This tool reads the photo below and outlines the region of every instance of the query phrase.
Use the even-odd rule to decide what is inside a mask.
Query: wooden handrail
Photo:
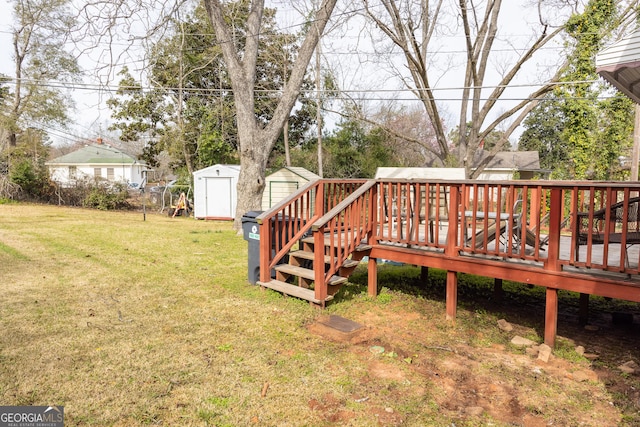
[[[367,197],[371,203],[376,182],[371,180],[366,182],[345,199],[340,202],[328,212],[314,222],[311,228],[314,235],[314,267],[315,275],[314,284],[315,298],[319,300],[326,298],[328,290],[328,284],[332,276],[337,273],[343,264],[354,251],[364,238],[371,234],[372,222],[369,206],[365,206]],[[326,268],[325,255],[329,255],[329,264]]]
[[[291,249],[310,229],[315,220],[323,215],[326,209],[330,209],[344,198],[349,196],[353,191],[363,184],[367,180],[334,180],[318,179],[308,183],[295,193],[287,197],[278,203],[272,208],[256,217],[256,221],[260,226],[260,281],[270,281],[270,270],[283,259]]]
[[[322,179],[316,179],[308,182],[294,193],[284,198],[274,206],[270,209],[264,212],[255,218],[259,225],[260,224],[276,215],[280,211],[285,207],[289,205],[295,200],[300,199],[301,195],[306,194],[309,190],[317,187],[320,183]]]
[[[353,193],[345,199],[338,204],[332,209],[314,222],[311,227],[312,231],[315,231],[326,225],[329,221],[336,216],[361,196],[367,192],[372,186],[376,185],[376,181],[370,180],[361,186]]]
[[[601,243],[599,252],[591,250],[595,242],[588,236],[586,242],[579,242],[585,253],[579,257],[577,252],[578,220],[587,211],[590,224],[598,217],[597,212],[605,212],[605,223],[611,219],[611,206],[621,206],[628,210],[629,202],[640,195],[640,183],[614,182],[528,181],[465,181],[381,179],[377,180],[333,180],[321,179],[308,184],[257,218],[261,227],[261,266],[266,266],[263,279],[268,278],[268,272],[300,238],[312,231],[317,237],[316,251],[324,251],[326,235],[331,260],[328,270],[318,265],[316,269],[322,283],[339,269],[358,239],[366,239],[371,244],[401,246],[412,249],[429,249],[448,256],[477,255],[531,261],[546,269],[561,271],[567,267],[593,269],[639,275],[638,259],[628,260],[626,252],[620,259],[609,259],[610,245],[636,243],[625,235],[615,239],[606,239]],[[497,236],[475,235],[480,230],[489,230],[496,218],[515,218],[513,201],[521,200],[518,213],[520,227],[508,227]],[[458,217],[450,217],[452,211],[463,215],[466,211],[481,212],[467,222]],[[456,192],[457,206],[452,210],[450,194]],[[622,227],[618,232],[624,234],[631,232],[631,227]],[[457,228],[456,233],[450,233],[451,226]]]
[[[312,200],[314,191],[316,198],[323,184],[323,180],[315,180],[308,183],[295,193],[285,198],[269,210],[262,213],[256,219],[260,227],[260,280],[267,283],[270,279],[271,269],[286,255],[293,246],[309,229],[314,220],[319,214],[316,201]]]

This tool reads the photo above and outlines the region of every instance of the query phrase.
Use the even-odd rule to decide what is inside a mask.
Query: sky
[[[391,69],[376,64],[371,55],[365,55],[373,50],[370,44],[361,38],[362,33],[357,21],[352,21],[346,31],[333,31],[323,38],[323,53],[338,76],[343,87],[352,90],[353,97],[362,97],[384,101],[394,98],[402,100],[409,105],[417,102],[410,93],[402,90],[399,82],[391,77]],[[72,113],[73,123],[68,130],[56,129],[51,131],[54,141],[61,143],[68,143],[78,139],[91,139],[106,135],[110,121],[110,113],[104,102],[109,95],[108,91],[100,93],[96,90],[73,90],[76,103],[76,111]],[[449,128],[456,125],[460,102],[460,79],[461,67],[453,67],[462,51],[463,38],[451,36],[442,43],[443,62],[440,66],[441,74],[435,85],[440,89],[437,93],[449,114]],[[505,1],[504,24],[511,36],[502,42],[505,51],[516,48],[525,41],[527,34],[524,30],[527,18],[522,12],[518,1]],[[0,72],[10,76],[14,76],[11,55],[11,7],[7,0],[0,0],[0,43]],[[546,58],[535,63],[527,76],[517,81],[523,86],[513,86],[506,95],[510,100],[502,101],[499,109],[506,109],[531,92],[532,88],[528,83],[536,83],[547,66],[547,61],[558,61],[557,50],[550,50]],[[288,13],[281,20],[283,26],[295,25],[296,21],[287,1],[283,0],[273,0],[279,9]],[[90,57],[84,56],[80,64],[89,70],[95,69]],[[85,78],[85,83],[98,84],[98,78],[89,72]],[[398,56],[397,68],[402,70],[405,62]],[[500,63],[495,63],[495,69],[500,68]],[[498,81],[498,76],[488,81]]]
[[[95,90],[100,81],[92,71],[95,67],[91,58],[85,55],[79,59],[80,64],[85,70],[83,81],[90,88],[80,86],[71,90],[75,105],[75,111],[70,112],[71,122],[66,129],[58,126],[47,129],[52,139],[55,144],[70,144],[80,141],[93,140],[111,133],[107,131],[111,121],[110,109],[105,104],[108,95]],[[11,11],[13,6],[6,0],[0,0],[0,73],[11,77],[15,75],[13,60],[12,40],[11,36],[12,18]]]

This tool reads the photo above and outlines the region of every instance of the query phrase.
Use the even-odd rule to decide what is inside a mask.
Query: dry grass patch
[[[354,283],[323,313],[298,300],[259,289],[246,283],[247,243],[224,222],[207,222],[149,214],[144,222],[140,212],[119,213],[27,205],[5,205],[0,226],[0,275],[4,278],[0,304],[0,399],[7,405],[65,405],[66,425],[125,426],[145,425],[216,426],[318,426],[349,425],[355,426],[404,425],[414,426],[545,425],[613,425],[625,417],[632,426],[631,406],[623,412],[612,404],[611,377],[604,383],[597,374],[579,382],[577,372],[592,370],[589,362],[557,359],[556,364],[537,367],[530,357],[507,346],[509,338],[493,326],[496,318],[489,308],[460,309],[457,324],[445,323],[443,303],[440,298],[386,289],[378,299],[367,298],[364,286]],[[319,316],[330,312],[367,325],[368,336],[357,343],[327,341],[306,328]],[[380,273],[387,286],[411,281],[412,271],[394,276]],[[522,333],[537,334],[533,326],[517,325]],[[382,355],[371,351],[373,345],[386,349]]]

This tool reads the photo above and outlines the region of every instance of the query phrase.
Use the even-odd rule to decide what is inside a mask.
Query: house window
[[[107,168],[107,179],[113,181],[115,177],[114,172],[114,168]]]
[[[75,166],[69,166],[69,171],[68,169],[69,175],[69,179],[76,179],[77,177],[77,167]]]
[[[100,178],[102,176],[102,172],[101,168],[94,168],[94,177],[96,178]]]

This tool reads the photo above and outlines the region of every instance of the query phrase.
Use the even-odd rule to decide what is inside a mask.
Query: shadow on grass
[[[559,310],[558,333],[575,341],[579,345],[592,344],[594,337],[610,338],[614,337],[621,343],[629,342],[626,352],[640,357],[640,304],[621,300],[610,299],[597,296],[590,296],[588,327],[579,324],[579,294],[574,292],[559,291]],[[501,294],[495,292],[493,279],[479,276],[459,274],[458,307],[472,311],[483,310],[523,326],[535,329],[540,337],[544,336],[545,294],[545,287],[507,281],[503,282]],[[426,280],[421,278],[421,267],[403,265],[381,264],[378,269],[378,289],[386,288],[401,293],[444,303],[446,294],[446,271],[429,268]],[[342,300],[347,300],[358,294],[367,292],[367,268],[361,265],[351,277],[348,291]],[[606,345],[601,350],[606,353]]]
[[[640,425],[640,375],[625,375],[617,367],[632,360],[640,365],[640,304],[632,302],[590,295],[588,324],[584,325],[579,322],[580,295],[574,292],[559,291],[558,337],[555,354],[563,353],[575,355],[575,346],[583,346],[587,352],[592,354],[591,365],[611,394],[613,402],[623,413],[623,425]],[[533,329],[541,342],[544,335],[544,326],[546,291],[545,287],[513,282],[503,281],[501,293],[495,293],[493,278],[460,274],[458,285],[458,308],[470,311],[491,313],[496,319],[503,318],[514,324]],[[444,304],[446,297],[446,271],[429,268],[426,278],[421,277],[421,268],[407,265],[381,264],[378,268],[378,282],[379,298],[385,297],[379,290],[384,289]],[[367,293],[367,266],[360,266],[349,279],[350,283],[344,297],[337,296],[336,303],[353,299],[355,295]]]

